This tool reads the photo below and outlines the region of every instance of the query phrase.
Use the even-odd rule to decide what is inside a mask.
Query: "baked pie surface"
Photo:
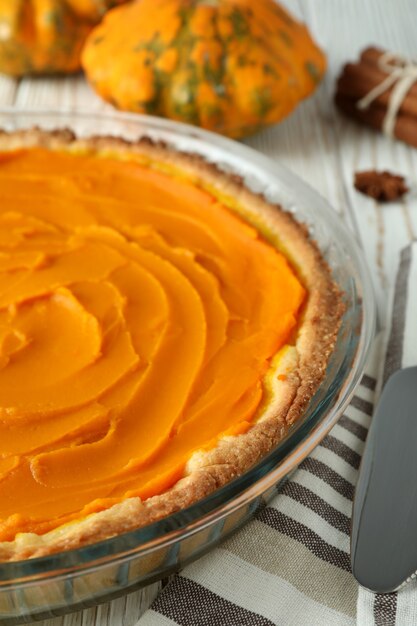
[[[150,523],[194,503],[242,473],[273,448],[304,409],[320,383],[336,339],[343,308],[340,295],[327,266],[305,229],[286,213],[248,190],[239,179],[223,173],[196,155],[185,155],[146,140],[133,144],[105,136],[78,141],[71,133],[33,131],[0,134],[0,491],[0,561],[28,558],[85,545]]]

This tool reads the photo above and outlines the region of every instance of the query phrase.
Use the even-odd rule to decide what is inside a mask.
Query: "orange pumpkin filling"
[[[213,196],[186,178],[129,160],[49,151],[38,148],[0,154],[0,540],[12,540],[18,532],[44,533],[62,524],[106,508],[130,496],[145,498],[164,491],[179,479],[193,451],[214,446],[221,435],[243,433],[260,414],[265,393],[265,378],[272,357],[288,342],[294,330],[305,291],[284,256],[260,237],[259,233]]]

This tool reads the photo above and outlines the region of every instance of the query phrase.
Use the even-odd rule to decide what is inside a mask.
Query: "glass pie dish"
[[[305,412],[275,449],[247,472],[192,506],[146,527],[74,550],[29,560],[0,564],[0,623],[11,625],[42,619],[107,601],[169,574],[208,550],[253,515],[274,491],[276,487],[317,445],[341,415],[361,377],[373,334],[375,307],[370,277],[356,244],[335,213],[321,197],[290,172],[248,147],[185,125],[163,120],[124,114],[96,115],[67,112],[24,112],[0,110],[0,127],[10,131],[37,126],[43,129],[71,128],[78,136],[113,135],[132,140],[144,137],[163,142],[181,152],[196,153],[225,171],[239,176],[250,189],[265,196],[269,202],[279,204],[307,227],[330,267],[335,281],[342,292],[346,308],[335,349],[330,358],[325,377]]]

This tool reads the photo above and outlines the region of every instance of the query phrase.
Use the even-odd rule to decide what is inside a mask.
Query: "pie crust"
[[[245,434],[222,437],[214,448],[194,453],[187,463],[183,477],[162,494],[150,497],[143,501],[136,497],[126,499],[105,510],[89,515],[83,519],[65,524],[44,534],[26,533],[18,534],[14,540],[0,543],[0,561],[21,560],[76,548],[142,527],[183,509],[198,501],[243,473],[269,452],[282,438],[294,422],[300,418],[325,375],[327,363],[336,341],[344,308],[340,291],[332,279],[331,272],[316,243],[310,238],[307,228],[282,209],[267,202],[264,197],[250,191],[239,177],[225,173],[198,155],[181,153],[162,143],[157,143],[145,138],[133,144],[119,138],[100,136],[80,140],[69,130],[47,132],[37,129],[10,133],[0,131],[0,151],[6,151],[26,147],[42,147],[52,150],[68,150],[103,154],[141,155],[150,164],[162,164],[191,178],[196,185],[217,194],[224,205],[228,206],[265,233],[279,234],[279,247],[290,261],[308,294],[300,323],[292,344],[274,371],[273,395],[267,408]]]

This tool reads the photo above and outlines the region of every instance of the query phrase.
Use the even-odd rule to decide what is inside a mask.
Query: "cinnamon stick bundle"
[[[381,130],[389,105],[390,99],[394,86],[375,98],[369,106],[365,109],[358,108],[357,103],[363,98],[368,95],[370,91],[380,84],[387,78],[388,74],[380,68],[379,61],[386,51],[372,46],[363,51],[357,63],[346,63],[338,80],[335,98],[335,103],[342,112],[353,119],[377,130]],[[409,90],[404,98],[398,111],[394,129],[394,136],[399,139],[417,148],[417,82]]]

